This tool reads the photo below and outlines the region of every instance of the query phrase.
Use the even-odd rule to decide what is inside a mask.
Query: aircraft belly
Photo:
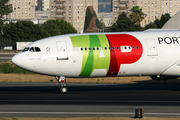
[[[130,75],[133,76],[137,76],[141,75],[139,76],[143,75],[141,76],[150,75],[154,75],[154,74],[156,75],[162,73],[162,71],[165,69],[163,68],[158,67],[158,64],[154,63],[149,63],[147,66],[147,63],[144,63],[140,62],[142,63],[127,64],[125,64],[121,65],[121,67],[118,73],[118,76],[126,76]]]
[[[179,76],[180,74],[180,61],[176,62],[174,62],[178,59],[172,56],[171,58],[170,56],[171,60],[166,56],[160,55],[162,56],[146,56],[146,54],[143,54],[142,58],[138,61],[136,63],[130,64],[122,64],[120,67],[118,74],[118,76],[125,76],[132,75],[136,76],[141,75],[145,76],[146,75],[172,75]]]
[[[169,67],[169,68],[164,71],[161,75],[165,75],[176,76],[180,76],[180,61],[177,62]]]
[[[107,72],[107,69],[94,69],[90,76],[91,77],[95,77],[106,76]]]

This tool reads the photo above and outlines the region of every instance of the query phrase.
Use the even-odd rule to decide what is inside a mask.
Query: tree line
[[[44,38],[57,35],[73,33],[77,33],[77,31],[71,24],[64,20],[49,20],[42,24],[43,25],[34,24],[33,22],[29,21],[17,21],[16,23],[10,22],[9,24],[5,24],[2,28],[3,32],[3,38],[12,39],[10,40],[19,41],[33,41],[35,40]]]
[[[131,14],[129,16],[125,13],[123,12],[119,15],[117,21],[111,26],[109,31],[111,32],[115,32],[132,31],[141,31],[146,30],[152,28],[160,28],[158,29],[162,28],[165,23],[171,18],[169,14],[170,13],[163,14],[160,19],[157,19],[153,22],[151,22],[144,27],[141,27],[140,23],[144,18],[145,14],[141,11],[143,10],[138,7],[140,6],[136,6],[134,7],[130,10],[131,12]]]
[[[15,23],[11,22],[8,24],[4,24],[6,20],[7,19],[3,19],[4,15],[8,15],[9,14],[13,11],[12,9],[12,5],[7,4],[9,0],[0,0],[1,9],[0,10],[0,37],[0,48],[9,45],[13,46],[15,49],[15,43],[18,42],[22,42],[33,41],[44,38],[52,36],[66,34],[73,33],[77,33],[77,30],[68,22],[64,20],[49,20],[42,24],[43,25],[34,24],[33,22],[29,21],[18,21]],[[130,10],[131,14],[129,16],[125,13],[124,12],[118,16],[118,18],[116,22],[111,26],[109,30],[110,32],[131,31],[142,31],[151,28],[160,28],[170,19],[170,15],[168,13],[163,15],[162,15],[160,19],[156,19],[155,21],[148,24],[144,27],[141,27],[140,23],[144,18],[144,14],[140,8],[138,7],[140,6],[135,6]]]
[[[32,41],[30,42],[37,40],[48,37],[58,35],[73,33],[77,33],[77,30],[68,22],[64,20],[49,20],[42,24],[43,25],[35,24],[31,21],[25,21],[27,20],[22,21],[18,21],[15,23],[12,22],[4,24],[8,20],[3,17],[9,14],[13,11],[12,6],[11,4],[8,5],[9,0],[0,0],[0,8],[1,6],[0,13],[0,49],[4,47],[9,45],[15,47],[16,42],[25,42]]]
[[[29,42],[27,41],[33,42],[33,41],[48,37],[58,35],[73,33],[77,33],[77,30],[68,22],[64,20],[48,20],[43,24],[41,25],[35,24],[31,21],[18,21],[15,23],[11,22],[2,26],[2,32],[1,47],[7,46],[8,44],[12,45],[13,43],[13,47],[15,47],[15,43],[18,42]]]

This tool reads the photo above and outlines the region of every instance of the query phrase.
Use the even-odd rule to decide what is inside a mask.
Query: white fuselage
[[[17,54],[12,58],[12,62],[18,66],[24,69],[34,72],[47,75],[54,76],[79,77],[92,77],[111,76],[148,75],[161,75],[176,76],[180,76],[180,31],[150,31],[148,32],[128,32],[118,33],[80,34],[75,34],[63,35],[51,37],[36,41],[26,46],[27,50],[24,51]]]

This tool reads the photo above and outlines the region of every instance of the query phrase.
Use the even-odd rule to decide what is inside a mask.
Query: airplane
[[[75,78],[82,77],[106,77],[129,76],[149,76],[153,79],[175,78],[180,76],[180,30],[160,30],[160,31],[126,32],[93,33],[73,34],[60,35],[42,39],[34,42],[26,46],[23,51],[17,54],[12,58],[12,62],[16,65],[26,70],[45,75],[54,76],[59,83],[58,93],[67,93],[66,81],[65,77],[71,77]]]

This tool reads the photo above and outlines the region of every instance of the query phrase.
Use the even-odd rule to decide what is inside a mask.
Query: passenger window
[[[135,49],[134,45],[132,48]]]
[[[83,51],[83,48],[81,48],[81,51]]]
[[[87,48],[84,49],[87,51]]]
[[[29,51],[32,52],[34,52],[34,47],[31,47]]]
[[[111,50],[111,47],[109,47],[109,50]]]
[[[136,49],[139,49],[138,45],[137,47],[136,45]]]
[[[38,52],[40,52],[41,51],[39,47],[35,47],[35,51]]]
[[[119,50],[119,47],[117,47],[117,50]]]
[[[88,49],[91,50],[91,48]]]
[[[97,50],[99,50],[99,47],[97,47]]]
[[[105,47],[105,50],[107,50],[107,47]]]
[[[25,52],[29,50],[29,47],[25,47],[22,52]]]
[[[94,46],[93,49],[94,50],[95,50]]]
[[[113,50],[115,50],[115,47],[113,47]]]

